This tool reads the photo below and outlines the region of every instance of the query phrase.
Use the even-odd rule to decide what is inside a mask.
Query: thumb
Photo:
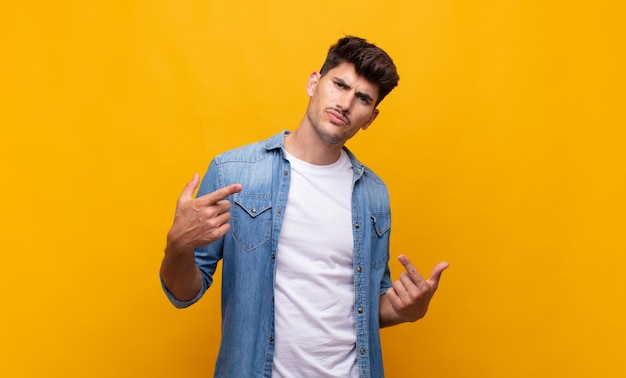
[[[199,184],[199,174],[195,173],[191,181],[187,183],[184,189],[179,198],[179,202],[184,201],[191,200],[195,191]]]
[[[429,278],[430,283],[433,287],[437,288],[443,271],[449,267],[449,264],[446,262],[439,262],[434,268],[431,275],[430,280]]]

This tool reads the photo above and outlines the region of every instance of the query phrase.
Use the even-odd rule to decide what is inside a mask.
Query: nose
[[[336,103],[337,108],[345,115],[347,115],[351,106],[352,100],[352,95],[349,91],[345,91],[337,98]]]

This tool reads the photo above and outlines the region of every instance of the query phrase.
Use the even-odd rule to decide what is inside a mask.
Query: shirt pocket
[[[252,251],[269,240],[271,236],[271,225],[272,219],[271,208],[272,208],[270,195],[266,194],[244,193],[239,193],[234,196],[234,205],[231,210],[232,224],[232,234],[236,243],[247,252]]]
[[[371,248],[372,254],[371,259],[373,267],[377,269],[380,268],[386,264],[389,258],[389,233],[391,225],[391,218],[390,213],[379,213],[373,212],[370,214],[371,218],[371,222],[373,229],[371,240],[372,244]]]

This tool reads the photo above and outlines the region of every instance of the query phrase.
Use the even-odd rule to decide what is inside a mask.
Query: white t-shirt
[[[314,166],[285,153],[291,164],[291,176],[290,189],[277,249],[275,285],[275,350],[272,377],[358,377],[359,373],[356,363],[356,338],[354,316],[353,242],[351,203],[353,170],[347,152],[343,151],[338,161],[328,166]]]

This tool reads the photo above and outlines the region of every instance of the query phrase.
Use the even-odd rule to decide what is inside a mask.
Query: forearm
[[[401,318],[392,307],[388,297],[386,294],[385,294],[380,297],[379,310],[379,327],[382,328],[396,325],[408,321]]]
[[[201,289],[202,285],[202,276],[200,271],[195,262],[193,251],[185,251],[175,250],[169,246],[165,249],[165,255],[162,261],[160,272],[161,277],[168,291],[177,299],[181,301],[187,301],[193,299]]]

